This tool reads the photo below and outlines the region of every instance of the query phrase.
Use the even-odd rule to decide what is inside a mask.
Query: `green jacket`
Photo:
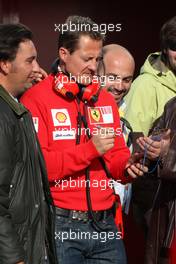
[[[176,77],[172,71],[171,71],[161,62],[160,53],[156,52],[157,53],[150,54],[141,69],[140,74],[133,82],[130,91],[125,99],[127,106],[125,114],[125,117],[129,122],[134,130],[132,131],[143,132],[146,136],[154,121],[162,114],[165,105],[167,101],[176,95]]]

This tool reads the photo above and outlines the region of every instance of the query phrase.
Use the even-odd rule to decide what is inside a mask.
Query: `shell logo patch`
[[[56,119],[61,123],[65,123],[67,119],[67,116],[62,112],[57,112],[56,115]]]
[[[51,109],[51,111],[53,123],[55,127],[60,126],[71,126],[71,122],[69,114],[67,109]]]

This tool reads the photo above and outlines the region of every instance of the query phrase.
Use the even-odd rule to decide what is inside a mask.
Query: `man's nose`
[[[97,69],[97,62],[95,61],[91,61],[88,67],[89,69],[95,73]]]
[[[116,80],[114,84],[114,88],[120,91],[124,89],[123,82],[120,78]]]
[[[40,67],[37,61],[35,59],[33,62],[33,70],[32,68],[33,72],[39,72],[40,71]]]

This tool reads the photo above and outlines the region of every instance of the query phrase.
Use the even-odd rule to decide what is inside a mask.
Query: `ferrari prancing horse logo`
[[[110,106],[99,106],[97,107],[88,107],[88,113],[90,124],[110,124],[114,122],[113,119],[112,107]]]
[[[91,116],[93,119],[94,120],[97,122],[99,121],[101,116],[100,111],[99,109],[95,108],[91,108],[90,112],[91,114]]]

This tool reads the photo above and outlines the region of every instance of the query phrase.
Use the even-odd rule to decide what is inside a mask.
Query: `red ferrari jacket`
[[[85,169],[89,166],[90,172],[90,182],[89,182],[92,205],[93,210],[104,210],[110,208],[114,202],[114,198],[111,181],[108,179],[104,170],[98,159],[99,155],[92,141],[87,138],[84,127],[81,128],[81,137],[80,144],[76,146],[77,120],[79,110],[82,115],[86,116],[90,134],[95,135],[97,132],[97,126],[105,127],[109,127],[116,131],[115,145],[113,149],[109,150],[103,157],[114,179],[119,180],[126,180],[124,176],[124,169],[130,155],[128,149],[125,144],[120,128],[120,122],[116,104],[114,100],[110,94],[103,90],[100,93],[98,101],[93,105],[86,105],[81,101],[79,105],[76,100],[68,100],[57,93],[53,88],[54,77],[51,74],[50,76],[30,89],[22,96],[21,101],[32,113],[34,123],[44,155],[46,163],[51,191],[55,205],[62,208],[80,210],[87,210],[86,193]]]

